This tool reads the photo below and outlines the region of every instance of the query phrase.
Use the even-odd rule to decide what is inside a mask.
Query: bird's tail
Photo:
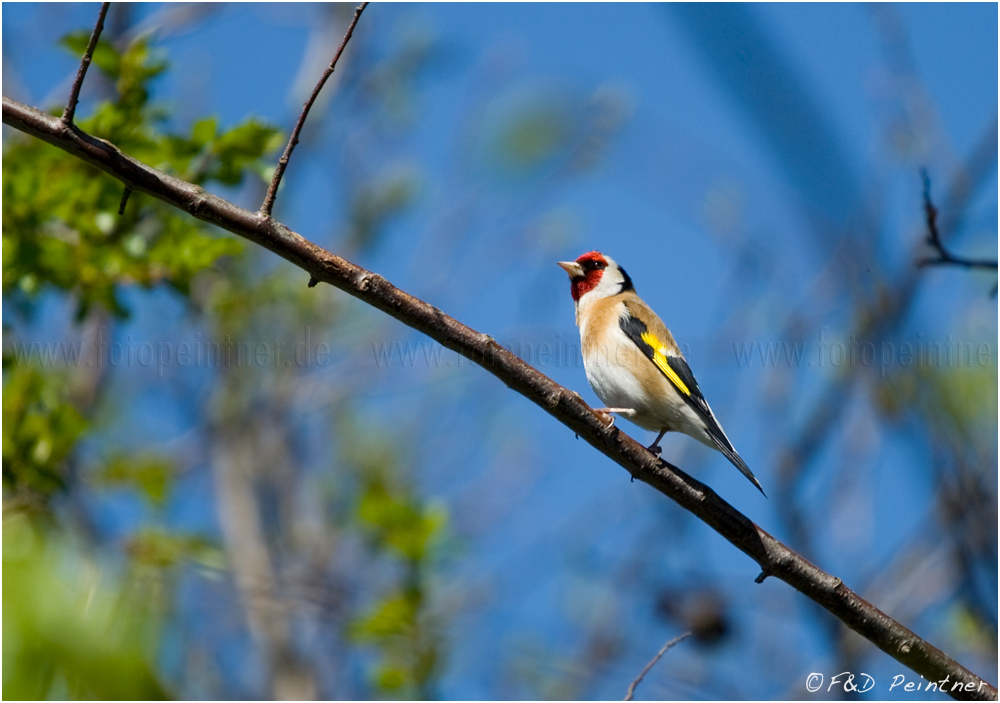
[[[721,440],[713,434],[710,434],[717,447],[746,478],[752,482],[765,497],[767,497],[760,483],[753,473],[731,445]]]

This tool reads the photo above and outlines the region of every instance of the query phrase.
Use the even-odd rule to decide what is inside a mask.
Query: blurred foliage
[[[121,317],[127,313],[117,297],[121,286],[168,284],[181,293],[188,294],[193,276],[212,266],[220,256],[241,252],[238,240],[216,236],[211,228],[156,200],[133,195],[122,217],[117,214],[123,185],[64,152],[35,139],[6,140],[3,167],[3,291],[14,308],[29,314],[32,301],[47,287],[70,293],[77,302],[77,320],[82,320],[95,303]],[[136,158],[195,183],[239,184],[248,170],[265,171],[261,158],[281,144],[280,132],[253,119],[221,133],[214,118],[195,123],[189,136],[166,134],[159,131],[168,114],[149,101],[149,83],[168,67],[142,36],[120,52],[102,40],[95,51],[94,62],[115,84],[118,99],[99,103],[90,117],[80,121],[81,129],[113,143]],[[5,352],[3,470],[5,488],[24,484],[47,493],[62,485],[62,465],[85,426],[84,414],[70,402],[64,379],[18,363]],[[107,475],[127,475],[151,495],[163,496],[166,481],[146,462],[123,459],[107,467]],[[68,34],[60,43],[78,55],[89,39],[89,30]]]
[[[104,570],[85,558],[81,544],[61,536],[55,527],[68,519],[46,521],[46,534],[32,518],[38,507],[54,519],[53,497],[73,488],[70,477],[78,443],[90,429],[97,410],[91,399],[74,394],[75,380],[95,370],[74,362],[56,370],[39,357],[20,358],[10,344],[14,326],[5,324],[6,344],[3,357],[4,645],[3,696],[9,698],[152,699],[167,696],[149,667],[158,643],[157,610],[169,607],[161,575],[189,561],[218,570],[226,564],[219,551],[202,537],[145,528],[128,537],[124,552],[133,568],[125,585],[108,584]],[[217,265],[220,257],[241,253],[241,243],[152,198],[133,193],[122,216],[118,214],[123,185],[64,152],[35,139],[14,135],[3,143],[3,292],[9,308],[30,319],[37,299],[48,290],[74,300],[77,323],[104,309],[121,318],[129,313],[119,301],[122,287],[167,285],[186,297],[196,276]],[[185,135],[163,132],[168,113],[150,101],[150,83],[168,67],[166,61],[141,37],[120,51],[102,40],[94,53],[94,63],[115,86],[115,98],[97,104],[89,117],[77,120],[81,129],[162,170],[198,184],[239,185],[247,172],[268,176],[263,157],[282,143],[278,130],[253,119],[224,131],[213,117],[197,121]],[[116,453],[90,468],[91,487],[135,489],[154,509],[165,506],[175,476],[171,460],[162,457]],[[61,44],[79,57],[90,35],[89,30],[67,34]],[[136,590],[142,572],[149,578]]]
[[[342,312],[341,300],[326,291],[317,292],[303,284],[303,278],[296,273],[285,270],[263,273],[255,268],[254,256],[245,256],[231,262],[223,270],[212,272],[203,277],[204,286],[197,291],[192,300],[205,315],[213,333],[220,341],[227,335],[234,339],[266,338],[284,341],[290,354],[294,353],[295,334],[301,334],[301,320],[305,319],[319,328],[327,328],[338,321]]]
[[[163,531],[158,529],[145,528],[130,537],[126,546],[126,550],[136,566],[163,569],[181,566],[189,561],[210,569],[221,569],[225,567],[225,558],[218,546],[202,536]]]
[[[601,162],[610,142],[620,131],[631,115],[634,106],[627,90],[611,84],[603,85],[586,97],[567,91],[557,85],[541,84],[527,87],[521,86],[507,89],[492,99],[484,111],[483,124],[475,150],[476,159],[488,172],[511,182],[534,182],[539,178],[549,178],[558,174],[579,174],[592,170]]]
[[[549,104],[532,103],[528,108],[515,115],[498,135],[496,144],[497,158],[513,170],[524,171],[534,168],[555,154],[569,142],[568,126],[572,123],[562,111],[564,106],[556,102]]]
[[[881,411],[891,418],[898,419],[907,412],[917,411],[928,418],[927,427],[933,438],[950,446],[952,453],[967,455],[973,465],[980,465],[985,473],[990,467],[977,460],[990,453],[990,447],[983,445],[984,438],[988,438],[994,429],[998,407],[995,389],[998,383],[998,368],[991,364],[966,363],[960,366],[956,363],[944,363],[928,353],[918,358],[913,368],[903,373],[891,373],[886,382],[873,387],[874,396]]]
[[[380,650],[381,656],[373,671],[373,682],[376,688],[383,696],[399,699],[433,699],[434,695],[427,688],[439,664],[437,643],[433,640],[427,642],[422,635],[427,629],[420,621],[422,603],[421,590],[411,589],[404,592],[389,595],[379,600],[369,613],[355,621],[352,632],[355,641],[362,644],[372,643]]]
[[[155,648],[156,627],[152,615],[141,602],[107,581],[101,570],[66,540],[43,533],[21,514],[3,520],[3,698],[8,699],[102,699],[106,700],[165,699],[168,695],[147,664]]]
[[[386,697],[400,699],[435,699],[434,684],[442,662],[440,630],[443,624],[429,605],[428,580],[435,561],[439,559],[446,535],[447,515],[444,507],[422,501],[397,478],[392,478],[392,468],[400,463],[387,450],[381,449],[376,442],[362,440],[347,450],[347,459],[359,478],[358,524],[376,558],[380,556],[399,563],[398,577],[372,605],[350,624],[349,635],[357,643],[374,647],[378,653],[378,660],[373,669],[372,680],[377,692]]]
[[[5,146],[3,184],[3,290],[21,308],[48,286],[67,291],[76,296],[80,320],[96,302],[120,317],[127,313],[116,294],[120,286],[137,283],[148,288],[163,282],[186,294],[194,275],[212,265],[219,257],[240,252],[240,243],[232,237],[216,235],[210,227],[157,200],[133,193],[122,216],[117,215],[124,188],[121,183],[62,151],[35,139],[11,139]],[[161,132],[168,113],[149,101],[149,83],[168,66],[140,37],[121,53],[101,42],[94,61],[117,86],[117,100],[98,103],[91,117],[78,121],[82,130],[112,143],[139,160],[198,185],[213,181],[237,186],[248,170],[264,175],[267,169],[261,158],[282,144],[279,131],[253,119],[222,132],[214,118],[195,122],[188,135]],[[75,51],[86,40],[78,33],[65,38],[64,44]]]
[[[65,381],[53,370],[41,371],[35,368],[12,368],[12,357],[5,356],[3,366],[3,491],[28,491],[43,498],[65,486],[66,459],[87,424],[85,418],[69,400]]]
[[[944,365],[932,368],[926,375],[926,394],[930,398],[925,410],[933,419],[930,425],[951,441],[956,442],[955,452],[975,447],[977,440],[989,436],[990,430],[995,429],[998,406],[996,390],[998,383],[997,367],[992,364],[982,365],[969,363],[965,368],[954,365]]]
[[[401,558],[410,564],[418,564],[426,559],[432,543],[446,524],[446,513],[443,507],[425,506],[406,494],[393,494],[391,486],[377,478],[372,478],[365,487],[358,508],[358,513],[361,524],[368,529],[378,545]]]
[[[192,298],[213,341],[267,339],[271,350],[281,347],[280,363],[227,365],[209,403],[212,426],[224,433],[232,433],[231,445],[248,448],[255,461],[244,467],[259,498],[257,511],[263,532],[273,537],[267,546],[275,561],[310,557],[294,539],[293,523],[304,516],[287,514],[282,507],[298,501],[289,494],[313,481],[330,482],[330,490],[323,498],[322,543],[357,542],[363,556],[356,561],[337,562],[324,588],[331,593],[354,593],[333,607],[345,608],[344,619],[335,623],[334,636],[349,646],[367,671],[365,695],[389,698],[432,698],[441,667],[443,615],[432,611],[431,576],[439,562],[447,532],[447,514],[443,507],[422,498],[400,475],[401,457],[384,444],[383,434],[355,421],[354,393],[359,389],[349,378],[323,389],[324,406],[333,414],[334,453],[321,465],[322,478],[310,477],[290,457],[294,451],[288,428],[296,423],[288,417],[299,410],[288,406],[296,389],[310,387],[337,371],[336,360],[319,370],[314,351],[322,340],[337,340],[337,346],[350,348],[355,335],[370,323],[365,314],[346,316],[343,298],[327,288],[308,288],[297,271],[284,268],[262,273],[268,254],[251,251],[201,278]],[[385,219],[410,204],[406,186],[392,177],[372,180],[372,191],[398,195],[373,197],[367,213],[354,208],[346,238],[361,247],[376,245]],[[283,603],[293,585],[274,595]],[[296,403],[309,403],[300,391]],[[226,549],[247,548],[230,543]],[[284,423],[260,420],[284,418]]]
[[[404,211],[415,202],[420,186],[419,170],[411,164],[394,164],[371,180],[361,183],[351,200],[350,218],[351,226],[347,246],[353,248],[364,249],[377,240],[382,229],[388,220]]]
[[[397,49],[370,67],[363,75],[353,77],[360,85],[365,97],[372,100],[377,109],[375,117],[388,131],[397,131],[403,127],[410,126],[418,112],[415,106],[419,100],[415,88],[421,75],[439,56],[438,39],[431,28],[424,24],[409,22],[396,27]]]
[[[162,506],[167,499],[173,474],[173,465],[168,461],[156,456],[138,456],[116,455],[96,470],[91,477],[91,484],[98,486],[122,486],[138,488],[143,496],[153,505]]]

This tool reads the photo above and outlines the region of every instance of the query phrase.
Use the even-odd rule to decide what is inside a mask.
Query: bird
[[[734,448],[711,409],[670,331],[657,315],[638,295],[630,277],[612,258],[597,251],[591,251],[572,261],[557,262],[570,278],[586,376],[592,389],[606,406],[595,411],[615,418],[611,413],[622,415],[643,429],[660,433],[647,449],[657,457],[661,454],[660,441],[668,431],[681,432],[722,453],[766,497],[760,483]]]

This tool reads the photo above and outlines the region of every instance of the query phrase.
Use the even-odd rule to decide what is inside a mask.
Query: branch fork
[[[368,4],[367,0],[357,7],[343,39],[330,64],[321,76],[308,99],[304,104],[298,119],[293,129],[285,149],[279,160],[260,210],[265,216],[270,217],[279,186],[292,154],[299,141],[299,136],[311,108],[329,77],[332,75],[341,56],[352,36],[356,25],[362,13]]]
[[[72,85],[69,97],[61,119],[62,124],[68,127],[73,127],[75,115],[81,89],[88,69],[92,61],[92,56],[104,27],[104,22],[111,2],[103,2],[100,9],[98,18],[83,56],[75,79]]]
[[[930,191],[931,185],[930,179],[926,170],[922,170],[923,190],[923,203],[928,231],[926,241],[936,252],[936,256],[923,258],[917,264],[922,267],[933,265],[953,265],[971,269],[975,268],[997,270],[998,266],[997,260],[981,259],[971,259],[957,256],[948,251],[942,242],[937,223],[938,210],[933,204]]]

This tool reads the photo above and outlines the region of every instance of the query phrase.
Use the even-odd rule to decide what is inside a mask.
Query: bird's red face
[[[583,254],[575,262],[556,262],[567,272],[571,280],[571,294],[575,302],[579,301],[581,297],[598,286],[608,266],[608,262],[604,255],[596,251]]]

